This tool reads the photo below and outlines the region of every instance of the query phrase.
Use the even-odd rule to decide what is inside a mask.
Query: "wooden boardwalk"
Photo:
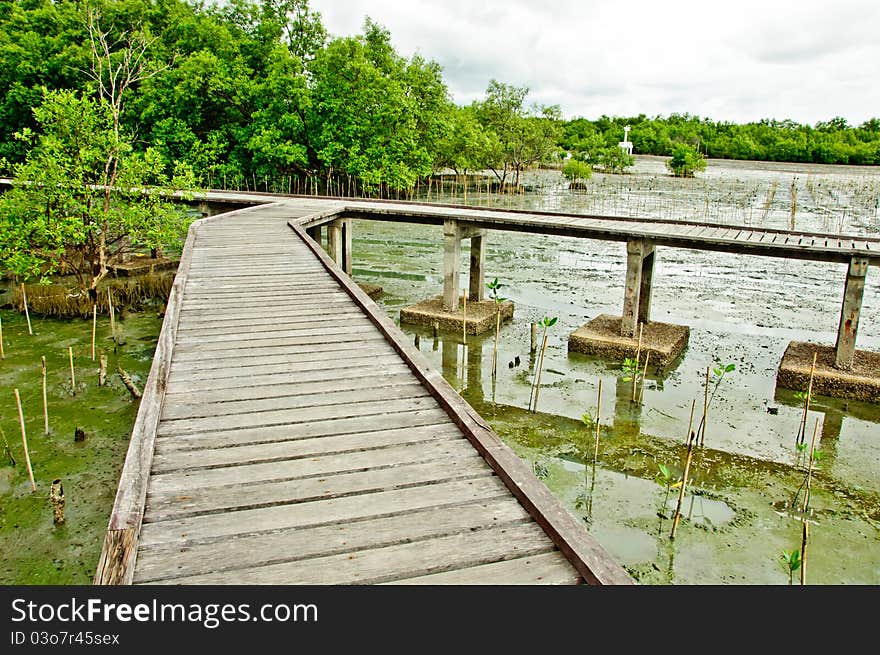
[[[396,327],[291,220],[338,212],[339,203],[304,199],[267,205],[197,222],[190,231],[130,446],[96,578],[96,583],[218,584],[523,584],[632,583],[630,578],[562,507],[531,472],[408,343]]]

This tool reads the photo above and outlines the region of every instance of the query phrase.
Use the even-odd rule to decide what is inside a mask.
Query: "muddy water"
[[[620,314],[626,251],[621,244],[493,231],[488,238],[487,278],[498,276],[516,307],[514,320],[501,329],[498,377],[491,381],[492,336],[469,338],[465,365],[460,335],[445,334],[434,344],[428,331],[402,326],[409,335],[420,334],[420,349],[488,420],[507,443],[534,466],[547,485],[642,583],[788,583],[779,554],[800,547],[801,521],[786,510],[804,477],[794,445],[803,410],[794,394],[775,387],[776,368],[789,340],[834,343],[845,274],[844,266],[658,248],[651,318],[691,326],[690,346],[671,372],[649,371],[641,405],[631,403],[631,383],[621,381],[620,363],[567,354],[567,334],[600,313]],[[650,174],[659,162],[643,158],[639,175],[593,180],[600,192],[571,193],[546,174],[532,181],[534,192],[517,197],[458,196],[443,200],[598,213],[604,199],[605,213],[626,213],[626,205],[648,211],[647,189],[669,217],[694,218],[706,194],[682,192],[686,185],[710,188],[710,215],[744,223],[742,206],[752,203],[752,222],[790,228],[792,179],[801,186],[808,177],[813,191],[796,192],[795,222],[798,230],[827,231],[829,216],[845,216],[845,232],[877,233],[875,214],[880,180],[879,169],[857,169],[846,174],[807,167],[751,169],[739,165],[709,168],[703,180],[677,180]],[[880,584],[880,406],[817,397],[807,423],[820,419],[822,454],[812,497],[808,582]],[[442,285],[442,236],[440,228],[360,221],[354,227],[355,278],[384,286],[383,306],[396,319],[402,307],[440,292]],[[658,464],[666,465],[677,479],[683,467],[683,446],[692,400],[702,401],[705,367],[731,363],[737,367],[721,381],[710,409],[705,449],[697,453],[692,472],[697,486],[685,497],[685,519],[672,543],[664,487],[657,482]],[[529,355],[530,323],[546,315],[560,318],[550,331],[537,416],[527,412],[534,370]],[[880,280],[873,271],[868,276],[858,347],[880,351]],[[598,379],[603,381],[600,452],[593,483],[592,442],[581,416],[595,413]]]
[[[29,335],[24,315],[1,310],[5,359],[0,362],[0,429],[17,464],[12,467],[0,436],[0,552],[4,553],[0,565],[0,584],[90,584],[95,571],[137,409],[137,405],[115,372],[119,364],[140,389],[144,387],[161,324],[155,312],[128,315],[118,322],[124,342],[114,348],[107,316],[98,318],[96,339],[97,361],[91,361],[91,320],[58,321],[32,316],[33,336]],[[61,478],[65,495],[65,523],[55,527],[48,497],[50,485],[54,479]],[[32,492],[26,468],[14,390],[20,389],[28,444],[37,491]],[[44,435],[40,356],[47,357],[47,392],[50,432]],[[108,385],[98,386],[99,355],[102,351],[108,355]],[[68,347],[73,347],[76,387],[71,386]],[[85,440],[77,442],[74,438],[76,427],[85,430]]]

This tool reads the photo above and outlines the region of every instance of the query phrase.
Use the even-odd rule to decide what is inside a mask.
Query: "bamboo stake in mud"
[[[813,469],[815,446],[819,430],[819,418],[817,418],[815,424],[810,448],[808,468],[805,492],[802,508],[802,512],[805,514],[809,506],[811,491],[811,478]]]
[[[596,417],[595,421],[596,425],[593,464],[595,467],[598,455],[600,432],[600,415],[601,407],[602,385],[602,380],[600,379],[598,384],[597,403]]]
[[[31,323],[29,315],[28,305],[26,292],[24,283],[21,283],[21,291],[24,309],[26,317],[28,327],[28,331],[29,335],[33,335]]]
[[[538,369],[535,386],[534,401],[532,412],[537,412],[537,407],[540,388],[540,384],[541,376],[548,340],[545,327],[541,353],[539,358]]]
[[[53,522],[55,526],[64,523],[65,519],[64,509],[65,507],[65,500],[63,487],[61,479],[56,479],[52,481],[49,495],[53,508]]]
[[[16,387],[14,391],[20,422],[20,425],[25,458],[26,465],[32,487],[32,491],[36,492],[36,487],[28,451],[25,425],[19,391]]]
[[[107,292],[108,302],[110,321],[111,337],[115,340],[116,335],[115,326],[115,314],[111,294],[111,290],[108,288]]]
[[[806,434],[808,413],[811,401],[812,390],[815,370],[817,359],[818,351],[815,351],[811,366],[807,394],[805,399],[804,410],[803,414],[797,442],[801,443],[805,442]]]
[[[71,384],[72,394],[75,395],[76,391],[76,385],[74,365],[72,347],[69,347],[69,356],[70,368]]]
[[[638,400],[638,404],[642,404],[645,383],[648,367],[650,355],[650,351],[646,351],[646,357],[641,383]]]
[[[47,399],[47,366],[45,356],[41,356],[41,361],[42,371],[41,375],[42,381],[42,393],[44,416],[44,434],[49,435],[49,425]]]
[[[688,479],[689,471],[692,460],[694,447],[696,440],[696,435],[691,430],[696,400],[692,402],[691,416],[688,429],[686,461],[677,503],[670,535],[670,540],[674,539],[677,528],[681,515],[681,508]]]
[[[537,349],[537,324],[533,322],[530,325],[530,354],[534,355]]]
[[[100,356],[99,383],[101,387],[105,386],[106,379],[107,363],[107,356],[103,352]],[[418,335],[416,335],[416,339],[418,339]],[[418,342],[416,345],[418,346]]]
[[[704,405],[704,410],[702,424],[702,429],[700,433],[700,446],[704,447],[705,434],[707,426],[707,417],[709,398],[710,366],[707,366],[705,380]]]
[[[5,353],[3,345],[2,322],[2,317],[0,317],[0,359],[4,359],[5,361]]]
[[[96,358],[96,350],[95,346],[96,338],[96,328],[97,308],[97,304],[93,302],[93,317],[92,324],[91,347],[91,358],[94,362]]]
[[[638,344],[635,363],[635,367],[633,371],[632,403],[636,401],[636,392],[638,379],[640,356],[642,346],[643,328],[644,323],[639,323],[639,331]]]

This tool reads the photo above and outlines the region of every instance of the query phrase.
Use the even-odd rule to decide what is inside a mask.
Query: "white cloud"
[[[624,3],[619,0],[389,0],[381,2],[362,0],[312,0],[311,7],[321,12],[327,29],[336,36],[359,33],[366,15],[389,29],[395,46],[404,56],[418,53],[441,64],[453,98],[461,104],[482,97],[490,78],[530,88],[530,101],[560,105],[566,117],[582,116],[687,113],[740,122],[775,117],[810,123],[840,115],[855,125],[880,114],[880,6],[872,0],[802,1],[754,0],[721,3],[702,0],[679,0]]]

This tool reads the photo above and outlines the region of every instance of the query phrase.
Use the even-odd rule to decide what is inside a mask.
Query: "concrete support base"
[[[443,307],[443,296],[438,296],[400,310],[400,323],[406,324],[432,327],[435,322],[439,324],[439,328],[444,330],[462,332],[463,313],[461,305],[454,311],[446,311]],[[467,302],[466,333],[476,335],[494,329],[496,322],[495,303],[492,299],[476,302]],[[510,301],[501,302],[501,319],[502,323],[513,318],[514,304]]]
[[[635,357],[638,347],[638,334],[634,337],[625,337],[621,335],[621,317],[601,314],[570,335],[568,343],[569,351],[605,358],[620,360]],[[689,327],[656,322],[649,322],[644,325],[642,339],[642,355],[650,353],[649,367],[667,368],[676,361],[687,345],[689,337]]]
[[[376,300],[381,297],[384,291],[382,286],[374,284],[369,283],[359,282],[358,285],[371,299]]]
[[[813,394],[871,402],[880,404],[880,353],[858,350],[854,351],[851,368],[842,370],[835,367],[836,352],[835,347],[796,341],[790,343],[783,356],[777,374],[777,387],[806,392],[809,382],[810,370],[814,353],[818,353],[813,382]]]

